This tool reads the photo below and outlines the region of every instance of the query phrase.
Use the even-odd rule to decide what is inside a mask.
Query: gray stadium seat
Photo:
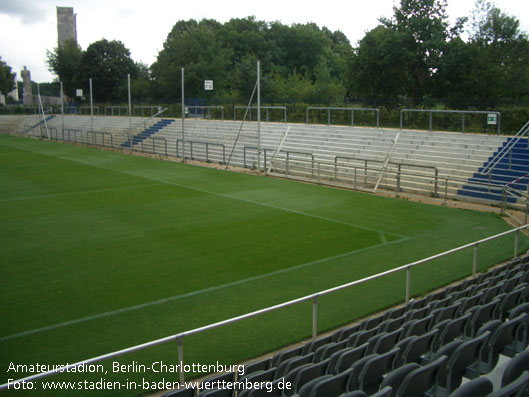
[[[375,342],[373,349],[368,353],[376,353],[380,354],[385,353],[395,347],[399,340],[402,334],[402,330],[397,330],[389,333],[385,332],[381,334],[379,338]]]
[[[398,388],[395,394],[396,397],[415,397],[420,396],[435,387],[438,373],[440,369],[447,361],[447,356],[440,356],[440,357],[428,364],[412,371],[403,379],[402,383]]]
[[[393,390],[390,396],[394,396],[397,389],[402,383],[404,379],[409,373],[418,368],[420,368],[420,365],[416,363],[409,363],[397,367],[386,375],[383,380],[381,384],[381,389],[389,385]]]
[[[492,371],[498,362],[500,353],[505,354],[505,350],[509,354],[509,348],[515,340],[517,331],[523,322],[526,314],[522,314],[514,319],[506,321],[505,323],[500,323],[487,343],[482,348],[480,352],[480,360],[478,364],[479,373],[484,374]]]
[[[493,385],[491,381],[485,377],[481,377],[472,380],[462,385],[452,393],[451,392],[450,397],[488,397],[493,390]]]
[[[407,345],[404,349],[404,352],[399,353],[400,362],[394,363],[397,365],[415,362],[419,364],[423,363],[423,359],[426,355],[432,351],[432,347],[434,346],[434,342],[439,332],[437,329],[431,331],[422,335],[418,335],[412,340]]]
[[[485,343],[490,336],[490,331],[486,331],[481,335],[467,341],[463,342],[448,356],[448,360],[445,366],[442,367],[439,376],[435,394],[440,396],[447,395],[460,386],[463,377],[466,373],[467,368],[479,360],[479,351],[483,343]]]
[[[184,388],[186,389],[182,389],[176,390],[163,394],[163,397],[192,397],[196,396],[196,390],[193,388]]]
[[[276,377],[280,377],[285,375],[294,369],[300,366],[308,363],[312,363],[315,353],[311,353],[303,356],[296,356],[283,361],[279,365],[276,370]]]
[[[198,397],[233,397],[234,393],[233,394],[233,390],[227,389],[216,389],[212,390],[207,390],[203,391],[198,394]]]
[[[329,369],[328,373],[334,373],[336,374],[344,371],[352,367],[352,365],[365,356],[369,345],[366,343],[362,345],[357,347],[345,349],[342,353],[337,352],[330,357]]]
[[[524,371],[521,376],[511,383],[501,387],[500,389],[494,392],[489,396],[494,397],[527,397],[529,389],[529,371]]]
[[[282,351],[278,353],[272,357],[272,361],[270,365],[272,367],[276,367],[283,361],[290,358],[301,355],[303,347],[301,346],[299,347],[293,348],[288,350]]]
[[[311,341],[304,345],[302,350],[302,354],[307,354],[316,351],[316,349],[328,343],[332,342],[332,335],[327,335],[329,336],[322,337]]]
[[[244,366],[244,375],[247,375],[255,372],[262,371],[266,370],[270,368],[271,360],[271,358],[267,358],[265,359],[249,363]]]
[[[385,375],[393,369],[393,364],[396,356],[399,351],[397,347],[385,353],[372,358],[366,362],[359,374],[358,380],[359,382],[359,388],[369,394],[372,394],[378,391]]]
[[[529,371],[529,350],[525,350],[509,361],[504,370],[502,377],[502,386],[505,386],[513,382],[525,371]]]

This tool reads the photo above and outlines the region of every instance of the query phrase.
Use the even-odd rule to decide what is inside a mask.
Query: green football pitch
[[[89,358],[247,313],[388,270],[509,229],[507,223],[496,214],[446,208],[280,179],[257,176],[51,142],[0,135],[0,233],[1,323],[0,327],[1,383],[31,374],[30,364],[61,365]],[[183,339],[185,363],[236,363],[310,337],[312,328],[312,305],[310,301]],[[319,298],[318,329],[320,333],[398,303],[404,300],[406,274],[402,272]],[[139,381],[178,380],[178,373],[112,372],[112,363],[177,363],[177,343],[169,343],[104,362],[105,373],[55,375],[47,380],[98,380]],[[412,294],[417,296],[471,274],[473,250],[468,250],[412,269]],[[478,270],[513,256],[513,235],[485,244],[479,251]],[[117,392],[126,395],[138,395],[147,391],[140,389]],[[34,394],[55,395],[38,385]],[[526,237],[520,241],[520,251],[528,248]]]

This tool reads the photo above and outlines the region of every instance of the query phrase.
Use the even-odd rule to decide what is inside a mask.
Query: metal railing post
[[[514,258],[516,258],[518,257],[519,239],[519,230],[517,230],[515,234],[515,239],[514,254]]]
[[[408,266],[406,270],[406,291],[405,302],[408,303],[410,299],[411,280],[411,267]]]
[[[478,244],[475,244],[474,249],[473,261],[473,265],[472,276],[475,277],[477,273],[477,266],[478,248]]]
[[[433,132],[433,112],[430,112],[429,115],[429,131],[432,132]]]
[[[313,311],[312,330],[312,338],[316,338],[317,334],[317,320],[318,300],[318,295],[315,295],[313,299]]]
[[[185,374],[183,368],[183,337],[179,337],[181,338],[178,338],[178,362],[180,365],[179,378],[180,384],[184,385],[185,378]]]

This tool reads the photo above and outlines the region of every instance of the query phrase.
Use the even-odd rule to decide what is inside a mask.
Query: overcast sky
[[[255,16],[258,20],[279,21],[285,24],[314,22],[333,31],[340,30],[347,36],[353,46],[370,30],[377,26],[379,17],[392,17],[392,6],[401,2],[397,0],[317,0],[292,1],[204,0],[195,1],[163,0],[0,0],[0,56],[17,74],[17,79],[21,80],[20,71],[25,64],[31,72],[32,80],[40,83],[52,81],[54,77],[46,68],[46,50],[53,50],[57,45],[57,29],[56,6],[73,7],[77,17],[77,38],[80,45],[84,50],[92,43],[103,38],[122,41],[129,50],[134,60],[149,65],[154,62],[169,32],[178,20],[210,18],[224,23],[232,18]],[[494,4],[508,14],[519,18],[524,31],[529,31],[529,0],[495,0]],[[448,0],[448,12],[452,24],[457,17],[468,16],[473,8],[475,0]]]

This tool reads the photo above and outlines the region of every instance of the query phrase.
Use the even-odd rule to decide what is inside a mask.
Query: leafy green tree
[[[91,44],[83,53],[81,57],[81,64],[79,74],[79,80],[86,91],[89,87],[89,79],[92,78],[93,90],[94,97],[99,101],[123,100],[127,98],[120,89],[127,81],[127,74],[131,74],[131,80],[137,77],[137,68],[130,56],[130,51],[119,41],[102,39]]]
[[[6,95],[15,88],[15,73],[11,73],[11,67],[1,60],[0,56],[0,92]]]
[[[428,92],[435,83],[436,75],[440,60],[451,32],[447,20],[446,8],[447,0],[401,0],[400,7],[394,7],[394,15],[392,19],[381,19],[382,23],[388,28],[405,36],[401,41],[405,46],[402,50],[407,54],[405,67],[408,72],[405,76],[405,91],[416,105]]]
[[[326,95],[326,89],[340,85],[346,70],[346,58],[351,55],[352,49],[346,37],[340,32],[331,32],[314,24],[299,24],[287,26],[278,22],[268,23],[250,17],[241,19],[233,19],[224,24],[209,20],[198,21],[193,20],[177,22],[169,34],[157,59],[151,68],[156,91],[159,97],[167,99],[179,97],[181,67],[185,68],[186,97],[203,96],[203,79],[211,79],[215,81],[215,92],[217,96],[230,97],[234,98],[238,96],[246,98],[250,95],[255,83],[256,61],[260,60],[263,92],[273,92],[276,79],[287,79],[289,75],[303,76],[315,87],[315,81],[321,78],[330,79],[320,82],[320,92]],[[284,80],[278,80],[278,88]]]
[[[66,95],[73,97],[76,89],[81,87],[80,75],[79,74],[81,64],[81,60],[83,52],[80,46],[77,45],[75,41],[67,41],[61,46],[56,48],[53,52],[47,50],[47,64],[50,72],[52,72],[57,78],[57,80],[63,83],[63,90]]]
[[[159,53],[156,61],[151,67],[152,76],[155,82],[155,90],[158,98],[171,99],[179,98],[181,87],[181,67],[185,68],[186,97],[203,96],[203,80],[215,80],[215,90],[222,90],[226,80],[225,76],[231,62],[231,50],[221,47],[219,40],[219,32],[221,25],[213,20],[203,20],[199,22],[193,20],[177,22],[164,43],[164,48]]]
[[[356,48],[350,64],[349,83],[350,94],[357,97],[380,98],[394,98],[408,93],[408,81],[412,78],[414,54],[410,49],[413,45],[413,39],[408,34],[380,25],[367,33]]]
[[[467,55],[472,61],[467,74],[472,82],[474,90],[469,94],[483,102],[491,105],[503,99],[519,99],[529,96],[528,86],[529,82],[529,42],[526,34],[520,30],[520,24],[518,19],[508,15],[493,5],[483,0],[477,0],[475,9],[472,14],[470,34]]]

